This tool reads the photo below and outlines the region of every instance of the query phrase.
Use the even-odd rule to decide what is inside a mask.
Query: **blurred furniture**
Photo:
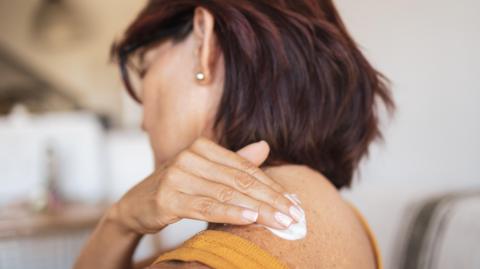
[[[412,208],[413,216],[407,229],[402,233],[403,243],[400,244],[400,249],[398,259],[398,269],[419,269],[480,268],[480,189],[479,191],[457,192],[440,195],[430,198],[418,203]]]
[[[59,190],[64,197],[74,201],[87,201],[91,203],[99,202],[104,199],[108,191],[107,187],[112,184],[109,175],[105,136],[105,131],[98,119],[94,114],[86,112],[73,112],[33,114],[20,110],[14,110],[20,113],[13,113],[7,117],[0,117],[0,182],[3,186],[0,190],[0,206],[21,199],[27,198],[35,193],[38,189],[42,189],[50,172],[48,168],[49,158],[49,151],[53,151],[57,162],[56,168],[53,172],[56,176]]]
[[[72,268],[73,263],[89,234],[101,216],[105,208],[104,206],[99,206],[72,204],[67,206],[54,213],[31,213],[17,209],[11,209],[6,213],[6,209],[2,209],[0,216],[0,268],[34,268],[63,269]]]
[[[480,181],[472,179],[471,185],[440,181],[436,184],[419,180],[414,184],[400,183],[396,184],[374,182],[365,180],[360,182],[350,190],[342,190],[342,196],[356,205],[368,220],[378,240],[386,269],[441,269],[450,268],[461,269],[480,268]]]

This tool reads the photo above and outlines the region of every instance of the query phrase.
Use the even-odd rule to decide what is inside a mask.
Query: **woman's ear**
[[[194,12],[193,25],[193,31],[195,42],[195,55],[197,63],[195,72],[202,72],[205,76],[202,82],[205,83],[212,81],[212,79],[215,61],[216,61],[218,52],[216,46],[214,28],[215,21],[213,15],[206,9],[202,7],[196,7]]]

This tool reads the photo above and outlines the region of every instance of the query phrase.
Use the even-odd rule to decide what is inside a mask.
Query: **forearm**
[[[101,219],[87,242],[84,246],[74,266],[74,269],[89,269],[93,268],[112,269],[133,269],[132,258],[133,254],[142,236],[126,229],[117,222],[111,208]]]

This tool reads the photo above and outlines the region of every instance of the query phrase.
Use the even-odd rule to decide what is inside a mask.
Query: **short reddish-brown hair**
[[[215,18],[214,30],[224,56],[225,68],[225,83],[214,126],[219,138],[218,144],[234,151],[246,145],[264,139],[270,144],[271,152],[263,166],[290,163],[307,165],[323,174],[338,188],[350,185],[353,175],[362,157],[368,155],[369,144],[376,139],[383,140],[377,113],[377,102],[381,100],[390,113],[396,109],[388,85],[388,79],[375,69],[367,60],[348,33],[335,7],[331,0],[161,0],[151,0],[127,30],[123,38],[114,44],[112,52],[119,61],[125,84],[130,91],[125,65],[129,54],[143,46],[168,39],[178,42],[187,36],[192,29],[193,9],[199,5],[209,10]]]

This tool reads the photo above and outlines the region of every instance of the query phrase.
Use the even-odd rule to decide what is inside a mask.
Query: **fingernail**
[[[302,204],[301,203],[296,194],[293,194],[285,192],[284,191],[283,195],[295,204],[298,205]]]
[[[253,211],[249,210],[243,210],[242,212],[242,216],[249,221],[251,221],[255,222],[257,220],[258,216],[258,212]]]
[[[298,223],[304,216],[304,212],[300,207],[296,206],[291,206],[289,209],[290,214],[294,217],[294,218]]]
[[[299,204],[301,204],[301,202],[296,194],[291,194],[292,199],[293,199]]]
[[[275,219],[281,224],[286,227],[288,227],[291,223],[293,220],[293,219],[286,215],[280,212],[276,212],[274,215]]]

